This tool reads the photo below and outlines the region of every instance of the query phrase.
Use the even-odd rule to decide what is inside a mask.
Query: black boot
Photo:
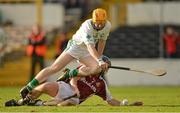
[[[20,106],[20,104],[14,99],[12,99],[10,100],[6,102],[5,101],[5,105],[6,107],[15,106]]]
[[[23,87],[20,91],[20,95],[23,99],[26,98],[26,97],[30,91],[28,89],[26,85],[25,87]]]

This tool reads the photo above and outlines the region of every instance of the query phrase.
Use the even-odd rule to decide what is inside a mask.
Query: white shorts
[[[73,95],[74,93],[72,87],[68,84],[62,81],[60,81],[58,82],[59,88],[57,95],[53,98],[59,100],[63,100],[63,99]],[[75,105],[79,104],[79,99],[77,98],[72,98],[69,100],[73,101],[73,103],[77,104]]]
[[[78,60],[81,58],[83,58],[89,56],[90,56],[90,54],[87,49],[79,45],[73,43],[73,40],[70,40],[68,43],[67,47],[65,51],[69,53],[70,55]]]

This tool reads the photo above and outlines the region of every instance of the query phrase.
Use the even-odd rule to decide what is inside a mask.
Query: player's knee
[[[45,92],[45,91],[48,87],[48,82],[46,82],[37,87],[38,91]],[[36,88],[35,89],[36,91]]]
[[[46,83],[41,84],[38,90],[43,93],[46,93],[48,91],[49,87],[49,82],[44,82]]]
[[[42,87],[42,92],[47,94],[52,97],[56,96],[59,86],[58,85],[56,82],[45,82],[47,83],[43,83],[41,87]]]
[[[92,74],[96,74],[101,72],[101,67],[97,65],[97,66],[92,67]]]

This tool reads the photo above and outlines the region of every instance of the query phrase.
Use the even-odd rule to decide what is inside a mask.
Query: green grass
[[[68,107],[33,107],[29,106],[13,107],[4,107],[4,102],[13,98],[16,99],[20,98],[18,93],[20,88],[21,87],[0,87],[0,112],[180,112],[180,87],[178,86],[172,86],[174,87],[166,86],[155,86],[147,87],[149,86],[144,87],[140,86],[126,87],[128,86],[122,87],[111,87],[110,90],[114,98],[118,99],[120,100],[125,98],[129,100],[129,104],[130,103],[134,101],[142,101],[144,102],[144,106],[125,106],[113,107],[108,105],[98,97],[96,96],[90,97],[89,100],[85,101],[85,102],[78,106]],[[42,96],[41,99],[49,99],[49,97],[47,96]]]

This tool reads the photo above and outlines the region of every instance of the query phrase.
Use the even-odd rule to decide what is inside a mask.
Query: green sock
[[[76,77],[78,74],[79,70],[77,69],[75,69],[69,72],[70,77]]]
[[[77,70],[79,69],[72,69],[74,70],[70,70],[65,76],[67,78],[76,77],[77,76],[79,71]]]
[[[33,79],[32,81],[28,83],[27,88],[30,92],[31,91],[38,85],[39,85],[39,81],[37,79]]]

